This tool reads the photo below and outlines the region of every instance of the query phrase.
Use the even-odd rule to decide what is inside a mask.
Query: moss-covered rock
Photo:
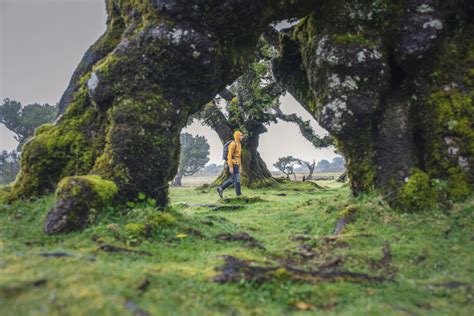
[[[61,180],[56,191],[56,203],[54,207],[48,214],[44,226],[44,230],[47,234],[64,233],[82,229],[88,224],[93,222],[96,213],[109,204],[116,198],[118,190],[116,184],[111,181],[105,180],[96,175],[89,175],[87,176],[77,176],[67,177]]]

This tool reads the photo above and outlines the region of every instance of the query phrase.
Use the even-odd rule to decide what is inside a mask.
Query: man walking
[[[216,189],[218,193],[221,198],[223,197],[223,191],[228,187],[234,184],[237,196],[241,196],[240,177],[242,170],[241,156],[242,150],[241,142],[244,137],[243,133],[239,131],[234,131],[234,139],[228,146],[227,163],[227,167],[231,175],[231,177],[225,181]]]

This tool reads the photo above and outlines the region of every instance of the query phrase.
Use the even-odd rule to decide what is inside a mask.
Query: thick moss
[[[373,191],[375,188],[376,166],[375,157],[374,142],[371,136],[371,131],[370,124],[359,131],[351,138],[341,141],[337,141],[337,148],[346,158],[346,163],[347,173],[350,180],[350,185],[352,192],[356,195]]]
[[[171,108],[171,104],[156,94],[149,94],[137,99],[123,99],[113,108],[108,111],[110,122],[107,135],[107,144],[103,155],[97,160],[94,171],[109,179],[113,179],[118,185],[124,199],[133,200],[137,198],[139,193],[143,193],[148,197],[155,199],[160,206],[167,205],[168,180],[172,178],[177,170],[179,158],[179,132],[186,121],[180,119],[178,124],[176,111]]]
[[[114,182],[105,180],[96,175],[89,175],[87,176],[75,176],[67,177],[61,180],[55,193],[56,201],[55,207],[48,213],[44,227],[44,231],[49,234],[68,232],[84,228],[88,224],[92,222],[98,211],[113,201],[117,197],[118,189]]]
[[[53,191],[57,183],[61,178],[72,175],[87,174],[94,164],[96,158],[102,148],[104,140],[103,117],[88,103],[87,90],[83,89],[76,94],[75,101],[70,106],[62,119],[57,125],[47,124],[42,126],[36,130],[35,135],[22,149],[21,170],[14,184],[9,199],[27,198],[44,194]]]
[[[400,208],[409,211],[415,211],[431,209],[437,206],[440,199],[440,194],[433,185],[429,175],[419,169],[415,169],[407,181],[401,188],[399,191],[397,205]]]
[[[443,184],[443,191],[446,199],[455,201],[465,199],[473,189],[474,179],[473,159],[474,155],[474,106],[473,102],[474,92],[474,44],[472,40],[474,33],[474,27],[471,23],[461,28],[443,40],[431,65],[430,74],[432,79],[427,85],[422,87],[428,96],[420,102],[416,103],[414,109],[420,146],[419,153],[424,169],[432,179],[440,179]]]
[[[433,127],[427,147],[429,153],[428,160],[428,166],[430,167],[432,176],[442,176],[447,179],[448,183],[447,192],[452,200],[458,200],[466,197],[469,193],[474,179],[472,168],[472,158],[474,154],[474,130],[473,126],[474,116],[474,107],[472,98],[473,92],[471,95],[464,93],[458,89],[451,89],[447,91],[434,92],[429,98],[427,106],[432,107],[432,121],[430,125]]]

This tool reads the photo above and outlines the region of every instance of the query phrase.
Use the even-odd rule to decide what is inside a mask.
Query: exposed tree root
[[[451,281],[447,282],[429,285],[429,288],[438,287],[442,287],[451,289],[463,287],[469,290],[472,288],[471,284],[463,282],[457,281]]]
[[[259,202],[266,202],[265,200],[257,196],[252,197],[248,197],[244,196],[243,197],[227,198],[222,199],[221,202],[226,204],[231,203],[241,202],[249,204],[251,204]]]
[[[395,269],[392,265],[392,256],[389,243],[385,242],[382,248],[382,258],[379,260],[371,260],[370,263],[372,267],[372,270],[381,269],[382,269],[385,275],[392,275],[395,273]]]
[[[265,249],[265,247],[258,241],[254,238],[248,234],[244,232],[240,232],[242,233],[233,234],[227,233],[220,234],[216,236],[216,239],[222,241],[244,241],[246,247],[253,248]]]
[[[143,281],[141,281],[137,287],[138,290],[142,292],[145,292],[151,283],[150,282],[146,277]]]
[[[306,235],[296,235],[292,237],[292,241],[302,241],[317,240],[321,240],[326,242],[330,242],[335,241],[341,239],[345,239],[363,237],[372,237],[376,236],[375,234],[365,233],[361,234],[349,234],[331,235],[315,237],[310,236]]]
[[[197,203],[190,203],[182,202],[177,204],[186,207],[205,207],[210,208],[215,211],[226,210],[236,210],[246,207],[243,205],[223,205],[215,204]]]
[[[65,252],[43,252],[38,254],[40,255],[38,256],[49,257],[58,257],[56,258],[63,257],[71,257],[75,256]]]
[[[126,248],[118,247],[108,244],[103,244],[97,249],[101,251],[113,253],[122,252],[140,255],[152,256],[152,253],[144,251],[130,249]]]
[[[362,273],[358,273],[347,271],[315,271],[298,269],[287,266],[256,266],[251,264],[251,262],[239,259],[232,256],[224,256],[225,262],[222,266],[215,269],[221,273],[213,278],[213,280],[220,283],[235,282],[243,280],[261,282],[281,279],[313,283],[320,282],[336,282],[338,281],[360,283],[375,282],[383,282],[389,280],[382,276],[372,276]]]
[[[354,221],[357,210],[357,206],[353,205],[350,205],[344,209],[340,212],[340,216],[337,222],[335,227],[334,232],[335,235],[339,235],[343,230],[346,226],[348,224]]]

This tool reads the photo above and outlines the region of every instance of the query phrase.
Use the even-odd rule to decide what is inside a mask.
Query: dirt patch
[[[9,298],[17,295],[24,291],[37,287],[44,286],[49,282],[45,279],[38,279],[38,280],[23,282],[17,285],[11,286],[1,286],[0,284],[0,290],[1,296],[6,297],[4,298]]]
[[[274,265],[262,266],[256,265],[249,261],[236,258],[232,256],[224,256],[225,262],[223,266],[215,268],[220,273],[212,279],[219,283],[238,282],[243,280],[257,282],[263,282],[275,280],[288,280],[300,282],[314,283],[321,282],[335,282],[339,281],[356,283],[381,282],[388,281],[384,276],[371,276],[366,274],[347,271],[341,271],[305,270],[296,268],[289,266]]]
[[[396,271],[396,270],[392,265],[392,256],[389,242],[385,242],[381,249],[382,255],[381,259],[377,260],[372,260],[370,261],[371,269],[372,270],[382,269],[385,275],[389,275],[392,276]]]
[[[182,202],[175,204],[177,205],[187,207],[206,207],[211,209],[214,211],[219,211],[236,210],[246,207],[243,205],[224,205],[216,204],[196,203],[191,203]]]
[[[302,243],[298,245],[296,250],[288,251],[284,257],[274,258],[279,262],[284,265],[296,266],[310,264],[320,270],[338,267],[343,264],[343,256],[333,256],[334,250],[338,248],[347,248],[350,246],[345,242],[334,239],[335,240],[320,240],[313,238],[309,239],[305,238],[296,238],[297,240],[308,241],[310,243]]]
[[[98,250],[111,253],[121,253],[119,252],[126,253],[135,254],[140,255],[151,256],[153,255],[149,252],[144,251],[136,250],[120,247],[115,246],[108,244],[102,244],[98,249]]]
[[[138,290],[141,292],[145,292],[147,290],[151,283],[146,277],[145,279],[144,279],[138,284],[137,289]]]
[[[469,290],[471,289],[471,285],[468,283],[457,281],[451,281],[447,282],[434,284],[427,286],[430,288],[439,288],[441,287],[450,289],[461,288],[461,287],[465,288]]]
[[[295,241],[306,241],[314,239],[313,237],[306,235],[296,235],[290,238],[292,239],[290,240]]]
[[[254,248],[265,249],[265,247],[258,241],[247,233],[246,232],[242,232],[236,234],[224,233],[217,235],[215,238],[220,241],[230,241],[232,242],[237,241],[241,241],[245,242],[245,246],[250,248]]]
[[[230,221],[226,218],[221,216],[209,215],[205,217],[207,219],[205,220],[213,221],[228,222]]]
[[[73,257],[74,255],[64,252],[43,252],[38,254],[40,255],[38,256],[49,257],[53,257],[57,258],[66,257]]]
[[[202,231],[196,229],[192,227],[185,227],[184,230],[185,233],[191,236],[198,238],[204,238],[207,236],[201,232]]]
[[[241,209],[245,207],[246,206],[240,205],[216,205],[213,209],[213,211],[233,211]]]

